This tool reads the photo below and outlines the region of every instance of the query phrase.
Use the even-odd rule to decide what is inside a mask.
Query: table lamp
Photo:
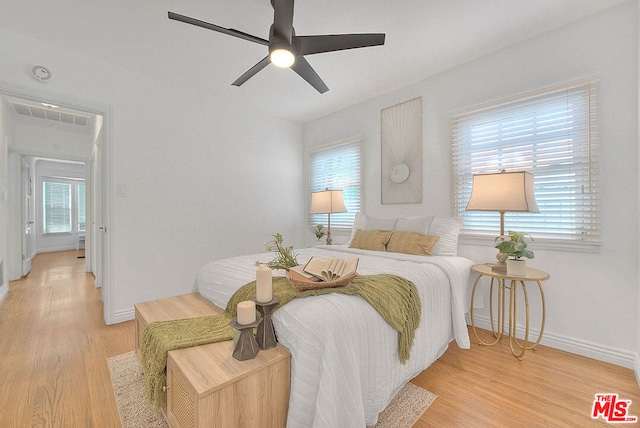
[[[310,214],[328,214],[328,219],[327,236],[326,241],[327,245],[331,245],[332,241],[330,223],[330,217],[332,213],[337,213],[348,212],[344,204],[343,195],[343,190],[329,190],[327,187],[324,191],[312,192],[311,207]]]
[[[500,213],[500,236],[504,236],[504,212],[539,212],[534,193],[534,175],[525,171],[507,172],[503,169],[500,173],[477,174],[473,176],[472,191],[470,199],[465,210],[470,211],[496,211]]]

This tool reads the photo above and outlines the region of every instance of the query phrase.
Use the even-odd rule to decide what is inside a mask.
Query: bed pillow
[[[393,231],[396,221],[396,217],[370,217],[360,212],[356,213],[352,227],[350,239],[346,244],[350,245],[358,229],[367,230],[386,230]]]
[[[356,232],[359,229],[363,229],[363,231],[366,227],[366,222],[367,218],[366,215],[365,215],[360,212],[356,212],[352,226],[352,228],[350,238],[347,244],[350,245]]]
[[[365,230],[378,230],[393,231],[398,217],[366,217],[366,225]]]
[[[458,239],[462,225],[462,218],[458,217],[440,217],[436,216],[431,223],[429,230],[429,235],[439,236],[439,240],[432,249],[432,255],[445,256],[456,256],[457,254]]]
[[[406,231],[415,232],[423,234],[427,234],[430,226],[435,216],[428,216],[426,217],[399,217],[396,222],[395,226],[394,231]]]
[[[350,248],[354,248],[378,251],[385,251],[387,243],[392,233],[390,230],[368,230],[358,229],[355,234],[350,244]]]
[[[408,231],[394,231],[391,236],[387,244],[386,248],[388,252],[392,252],[416,255],[432,255],[431,250],[440,238],[438,236],[428,235],[420,233]]]

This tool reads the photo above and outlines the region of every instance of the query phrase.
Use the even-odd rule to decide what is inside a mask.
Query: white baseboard
[[[76,250],[76,246],[61,246],[59,247],[43,248],[35,250],[32,255],[32,258],[36,256],[38,254],[53,252],[65,251]]]
[[[9,289],[8,285],[0,285],[0,303],[4,300],[8,293]]]
[[[135,319],[135,308],[125,310],[117,311],[114,314],[113,324],[115,324]]]
[[[540,344],[553,348],[624,367],[634,370],[640,385],[640,357],[635,353],[630,351],[612,347],[580,339],[570,337],[545,330]],[[482,316],[474,315],[476,327],[487,330],[491,330],[490,318],[487,316]],[[539,329],[530,328],[529,335],[529,339],[535,340],[539,334]],[[519,339],[524,337],[524,326],[517,325],[516,335]],[[469,314],[467,314],[467,324],[471,325]]]

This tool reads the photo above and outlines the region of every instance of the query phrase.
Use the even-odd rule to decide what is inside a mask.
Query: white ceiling
[[[268,0],[93,0],[11,0],[12,5],[4,8],[0,18],[0,26],[91,56],[170,81],[189,82],[222,99],[230,97],[250,108],[261,110],[278,117],[304,122],[421,80],[433,74],[619,4],[627,0],[323,0],[295,2],[294,27],[298,35],[380,32],[387,33],[385,46],[307,56],[307,59],[329,87],[329,92],[321,95],[291,70],[280,70],[270,65],[239,88],[229,86],[233,81],[267,54],[267,47],[167,19],[168,10],[267,39],[274,13]]]

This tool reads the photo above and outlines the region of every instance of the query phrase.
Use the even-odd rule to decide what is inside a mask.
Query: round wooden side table
[[[544,293],[541,281],[549,279],[549,274],[543,271],[530,268],[527,268],[526,275],[520,276],[508,275],[506,271],[498,271],[486,264],[476,264],[470,269],[478,275],[472,288],[470,311],[472,328],[480,345],[491,346],[497,344],[504,335],[505,317],[505,288],[510,291],[508,320],[509,328],[508,332],[510,349],[514,356],[521,360],[528,349],[533,350],[540,342],[543,335],[545,320],[545,302]],[[495,339],[493,342],[485,342],[480,339],[476,330],[474,315],[474,309],[475,293],[478,285],[483,277],[491,277],[490,288],[490,319],[492,332]],[[529,305],[528,296],[525,283],[528,281],[537,283],[540,292],[542,308],[542,318],[540,332],[536,342],[529,345]],[[517,307],[516,298],[518,285],[523,292],[526,316],[524,338],[522,343],[516,338],[516,325]],[[497,282],[497,314],[496,325],[494,328],[493,294],[494,282]]]

